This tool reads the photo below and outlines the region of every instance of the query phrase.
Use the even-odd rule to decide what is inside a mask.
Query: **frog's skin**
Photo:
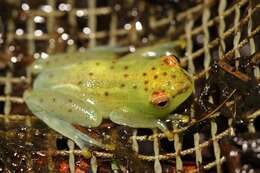
[[[52,68],[41,68],[41,72],[34,82],[33,89],[24,94],[25,101],[31,111],[48,125],[65,136],[72,139],[82,148],[89,145],[93,145],[108,149],[108,146],[84,134],[75,128],[72,124],[75,124],[90,128],[99,126],[103,119],[109,119],[118,124],[138,128],[155,128],[157,127],[167,134],[169,138],[172,138],[166,126],[162,120],[168,117],[173,110],[189,97],[193,90],[194,84],[192,79],[185,70],[181,68],[176,59],[173,55],[168,56],[164,55],[161,50],[151,47],[152,49],[146,48],[138,50],[137,52],[118,59],[111,58],[88,58],[84,61],[75,61],[63,64],[57,63],[56,69],[52,63]],[[141,57],[148,51],[150,52],[155,50],[153,58]],[[98,56],[98,51],[91,55]]]
[[[83,62],[87,60],[94,59],[109,59],[117,57],[118,54],[123,53],[127,53],[128,51],[128,47],[103,46],[98,47],[86,49],[88,50],[76,53],[68,53],[64,54],[64,53],[52,55],[50,58],[42,59],[37,59],[33,64],[31,67],[31,71],[35,74],[39,73],[45,70],[49,70],[54,69],[59,67],[73,65],[74,63],[78,63]],[[163,44],[156,44],[152,46],[142,48],[137,50],[135,53],[126,55],[129,58],[148,58],[159,57],[168,54],[173,54],[178,56],[178,52],[176,50],[177,47],[184,48],[185,44],[185,40],[178,40],[178,41],[162,43]]]
[[[87,59],[96,59],[97,57],[101,59],[103,58],[107,58],[109,59],[117,56],[117,53],[122,53],[127,52],[127,48],[123,47],[106,47],[108,46],[100,47],[102,46],[94,48],[90,48],[86,51],[79,52],[75,53],[65,53],[67,54],[62,53],[56,54],[51,56],[50,58],[38,59],[31,66],[31,71],[35,74],[42,72],[44,70],[49,70],[54,69],[59,67],[73,65],[74,63],[78,63],[83,62]]]

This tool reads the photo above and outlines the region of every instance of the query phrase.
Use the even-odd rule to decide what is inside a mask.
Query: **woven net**
[[[50,129],[28,111],[22,97],[24,91],[31,86],[33,79],[32,75],[26,68],[33,59],[60,52],[70,52],[100,45],[132,45],[139,46],[148,42],[154,42],[162,38],[169,39],[186,39],[185,57],[181,57],[181,64],[198,80],[205,77],[211,69],[210,65],[215,58],[223,59],[254,54],[259,49],[259,38],[260,26],[256,19],[259,10],[260,4],[254,1],[247,0],[233,1],[221,0],[217,1],[211,0],[190,1],[177,3],[153,1],[114,1],[92,0],[81,1],[73,0],[53,0],[25,1],[5,1],[0,5],[1,11],[0,30],[0,46],[1,50],[0,63],[0,135],[1,139],[0,166],[0,172],[64,172],[69,171],[68,164],[73,163],[70,167],[85,172],[89,170],[93,172],[119,172],[123,169],[117,161],[115,153],[101,150],[94,150],[90,159],[83,158],[80,151],[73,142]],[[227,160],[221,152],[219,141],[225,137],[234,135],[236,131],[227,117],[227,128],[221,128],[216,118],[211,118],[208,122],[207,137],[202,136],[199,128],[189,133],[189,140],[193,141],[190,146],[185,146],[186,133],[180,132],[175,134],[174,141],[166,145],[171,145],[170,149],[164,149],[165,135],[156,130],[146,133],[137,129],[132,129],[129,141],[132,150],[126,151],[136,153],[138,158],[149,167],[147,172],[172,172],[176,171],[197,172],[206,171],[223,172],[223,164]],[[251,133],[257,132],[253,121],[259,114],[259,109],[251,115],[252,119],[247,126],[247,131]],[[255,66],[255,75],[259,80],[259,68]],[[152,152],[145,153],[144,146],[149,146]],[[128,160],[138,164],[129,155],[123,160]]]

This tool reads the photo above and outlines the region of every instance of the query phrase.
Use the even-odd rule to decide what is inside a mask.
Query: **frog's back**
[[[48,70],[39,75],[39,76],[34,84],[34,88],[46,88],[55,86],[59,85],[68,84],[78,87],[83,91],[89,94],[98,95],[108,95],[108,93],[120,92],[128,92],[132,90],[138,91],[138,84],[141,88],[140,82],[147,74],[143,72],[154,62],[152,60],[144,59],[132,59],[123,58],[119,59],[92,59],[72,65],[63,67],[56,68],[48,71]],[[145,90],[145,88],[142,89]]]

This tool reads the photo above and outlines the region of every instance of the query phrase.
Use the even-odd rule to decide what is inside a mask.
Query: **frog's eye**
[[[151,99],[151,103],[156,106],[162,108],[167,106],[169,101],[169,98],[165,92],[161,91],[154,91],[152,94]]]

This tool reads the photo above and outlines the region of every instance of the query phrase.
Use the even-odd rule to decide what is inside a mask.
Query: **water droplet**
[[[70,4],[62,3],[60,5],[59,3],[58,9],[61,11],[70,11],[71,9],[71,5]]]
[[[146,57],[146,56],[149,57],[155,57],[156,56],[156,52],[150,51],[146,52],[142,55]]]
[[[235,156],[239,155],[238,154],[238,152],[236,151],[230,151],[229,155],[234,157]]]
[[[61,36],[62,39],[64,40],[68,40],[69,36],[67,33],[63,33]]]
[[[57,29],[57,31],[60,35],[61,34],[64,32],[64,28],[60,27]]]
[[[41,16],[35,16],[34,19],[33,19],[35,23],[44,23],[45,21],[45,19]]]
[[[91,29],[88,27],[84,27],[83,29],[83,33],[87,34],[87,35],[91,33]]]
[[[47,53],[43,52],[41,52],[41,58],[43,59],[47,59],[49,55]]]
[[[16,63],[18,61],[16,57],[11,57],[11,62]]]
[[[11,52],[15,51],[15,46],[14,45],[10,45],[8,48],[10,52],[11,50]]]
[[[132,28],[131,24],[128,23],[124,25],[124,29],[126,30],[130,30]]]
[[[30,10],[30,6],[26,3],[22,3],[21,8],[25,11],[26,11]]]
[[[35,30],[34,35],[37,36],[42,36],[43,35],[43,31],[41,30]]]
[[[136,29],[137,31],[141,31],[143,29],[142,25],[140,21],[137,21],[135,24]]]
[[[39,59],[40,58],[40,54],[38,53],[36,53],[33,55],[34,59]]]
[[[69,44],[67,45],[73,45],[74,44],[74,40],[70,39],[69,39],[67,43]]]
[[[133,53],[134,52],[136,51],[136,48],[133,46],[129,46],[129,51]]]
[[[19,27],[16,31],[16,35],[20,36],[24,34],[24,30],[20,28]]]
[[[83,17],[85,13],[84,12],[83,10],[77,10],[76,12],[76,16],[81,17]]]
[[[45,5],[41,6],[41,8],[44,12],[49,13],[53,11],[52,7],[49,5]]]

